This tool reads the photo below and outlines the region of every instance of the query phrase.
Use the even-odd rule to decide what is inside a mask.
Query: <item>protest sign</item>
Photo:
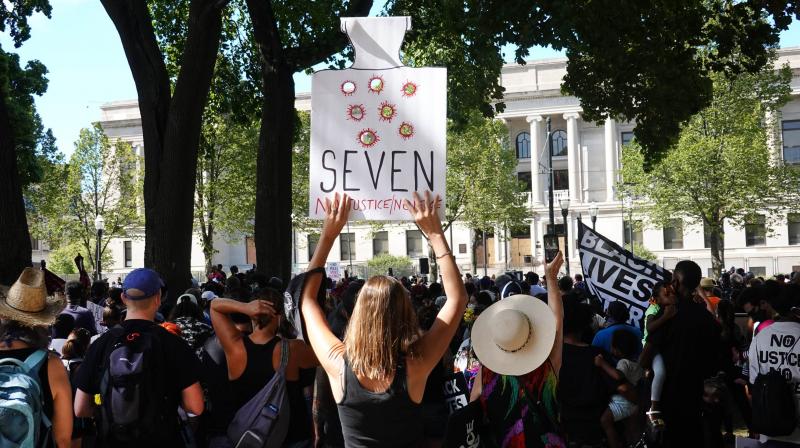
[[[337,193],[347,193],[351,198],[352,212],[349,218],[359,220],[407,220],[411,218],[403,203],[404,199],[413,199],[412,192],[430,191],[441,196],[442,201],[438,205],[440,214],[444,214],[446,149],[446,95],[447,77],[445,68],[406,68],[399,59],[399,52],[405,32],[410,28],[410,18],[405,17],[342,18],[341,29],[347,34],[355,50],[355,61],[349,69],[317,71],[312,77],[312,86],[309,199],[310,218],[325,218],[325,199]]]
[[[641,328],[643,318],[654,284],[666,278],[666,271],[661,267],[651,262],[637,257],[612,241],[596,232],[579,221],[579,253],[585,280],[590,292],[601,299],[606,307],[612,301],[623,300],[630,309],[630,323]]]
[[[467,382],[462,372],[456,372],[455,373],[445,376],[442,384],[445,401],[447,403],[450,414],[454,413],[457,410],[467,406],[469,399],[469,391],[467,387]]]
[[[326,267],[327,275],[333,282],[338,282],[341,278],[340,264],[337,262],[328,262]]]
[[[475,401],[459,409],[450,415],[445,431],[445,436],[442,445],[443,448],[476,448],[481,446],[480,430],[483,422],[483,414],[480,402]]]

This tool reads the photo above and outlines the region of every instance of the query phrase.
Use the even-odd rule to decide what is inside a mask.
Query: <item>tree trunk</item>
[[[295,124],[295,110],[294,106],[295,88],[293,78],[294,69],[287,61],[270,0],[247,0],[247,6],[253,26],[254,36],[262,56],[262,107],[257,166],[257,178],[254,232],[258,272],[281,278],[287,285],[291,274],[291,261],[292,227],[291,223],[292,201],[291,181],[292,177],[292,146]]]
[[[197,160],[202,115],[210,87],[220,39],[222,22],[221,12],[225,2],[214,0],[193,0],[190,5],[187,37],[182,56],[180,72],[172,90],[161,51],[158,46],[145,0],[101,0],[109,16],[116,26],[137,87],[145,148],[145,167],[144,190],[145,212],[145,265],[159,272],[169,289],[170,298],[175,297],[189,286],[193,227],[193,211]]]
[[[292,226],[291,222],[292,202],[292,147],[296,120],[294,104],[295,98],[294,73],[298,70],[310,67],[324,61],[331,55],[341,51],[347,42],[346,36],[335,26],[315,35],[317,40],[311,40],[309,44],[286,48],[281,40],[277,21],[272,6],[272,0],[245,0],[253,27],[254,38],[259,47],[262,61],[262,110],[259,143],[254,239],[256,248],[257,271],[282,278],[287,284],[291,274],[292,260]],[[367,16],[373,0],[351,0],[340,16],[345,17]]]
[[[15,145],[13,139],[13,134],[10,124],[6,99],[2,88],[0,88],[0,199],[0,230],[0,254],[0,284],[10,285],[16,280],[23,269],[31,265],[31,257],[32,249],[21,185],[17,165]]]
[[[710,247],[712,263],[712,269],[714,277],[718,278],[725,266],[724,255],[724,220],[718,219],[711,226],[711,235]]]

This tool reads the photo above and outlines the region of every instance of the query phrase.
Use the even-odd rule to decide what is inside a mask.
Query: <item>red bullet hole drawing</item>
[[[414,128],[412,124],[407,122],[403,122],[400,126],[398,130],[399,135],[404,139],[410,139],[414,134]]]
[[[415,95],[417,93],[418,87],[416,83],[409,81],[408,81],[403,85],[402,89],[402,93],[403,97],[411,97]]]
[[[350,96],[354,94],[357,89],[357,88],[356,84],[352,81],[349,81],[349,80],[342,83],[340,88],[342,93],[346,96]]]
[[[365,110],[363,104],[353,104],[348,107],[347,115],[349,119],[356,121],[361,121],[365,116]]]
[[[385,87],[383,77],[378,75],[374,75],[369,79],[368,86],[368,90],[374,93],[379,94],[383,91]]]
[[[361,131],[358,135],[358,141],[363,147],[368,148],[374,146],[380,139],[377,134],[373,129],[368,128]]]
[[[379,116],[380,120],[385,121],[391,122],[391,120],[395,117],[397,113],[396,106],[386,101],[380,105],[379,110]]]

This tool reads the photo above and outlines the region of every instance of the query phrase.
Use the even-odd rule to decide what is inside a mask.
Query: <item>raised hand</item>
[[[557,279],[557,276],[563,264],[564,260],[563,254],[559,251],[555,258],[548,264],[546,266],[545,270],[547,279]]]
[[[406,206],[411,213],[416,223],[422,232],[429,238],[433,235],[443,235],[442,226],[437,207],[441,200],[440,196],[436,196],[435,200],[432,200],[431,191],[426,191],[424,201],[417,192],[413,192],[414,199],[413,203],[407,200],[404,201]]]
[[[336,192],[333,201],[326,197],[326,216],[321,235],[334,239],[340,234],[343,228],[347,223],[351,206],[351,202],[348,194],[343,194],[340,198],[340,194]]]

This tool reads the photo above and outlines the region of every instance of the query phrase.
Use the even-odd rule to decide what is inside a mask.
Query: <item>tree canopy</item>
[[[657,160],[676,139],[681,125],[712,101],[712,70],[733,77],[742,72],[757,72],[767,62],[770,49],[777,45],[780,31],[786,29],[798,12],[795,2],[764,2],[757,0],[694,0],[645,2],[637,0],[614,0],[536,1],[504,0],[449,2],[431,2],[423,0],[390,0],[386,6],[391,15],[412,15],[414,30],[407,35],[405,54],[415,64],[443,65],[449,68],[449,115],[460,122],[475,108],[488,115],[504,109],[499,75],[504,63],[500,53],[505,44],[515,47],[515,62],[524,63],[531,47],[539,45],[566,51],[568,61],[562,91],[579,98],[585,119],[598,122],[609,116],[637,123],[636,134],[647,163]]]
[[[36,186],[28,200],[32,232],[36,237],[49,243],[52,249],[67,247],[80,247],[87,258],[90,268],[95,268],[96,231],[94,224],[95,216],[104,216],[105,228],[101,244],[102,257],[111,239],[127,237],[137,232],[143,224],[141,209],[143,205],[142,198],[141,177],[138,172],[141,161],[135,154],[129,143],[122,141],[111,143],[98,123],[90,129],[82,129],[68,164],[55,163],[49,167],[44,181]]]
[[[674,218],[681,218],[688,224],[703,225],[710,237],[710,247],[715,271],[722,269],[724,260],[724,227],[726,223],[740,228],[762,216],[767,228],[773,227],[787,212],[800,208],[800,177],[797,170],[784,164],[774,139],[779,108],[789,99],[791,72],[787,66],[774,70],[770,63],[757,74],[743,74],[731,79],[720,73],[712,74],[714,95],[710,105],[692,117],[682,129],[678,140],[649,173],[644,170],[644,152],[636,141],[623,149],[621,192],[640,198],[636,207],[651,224],[662,225]]]

